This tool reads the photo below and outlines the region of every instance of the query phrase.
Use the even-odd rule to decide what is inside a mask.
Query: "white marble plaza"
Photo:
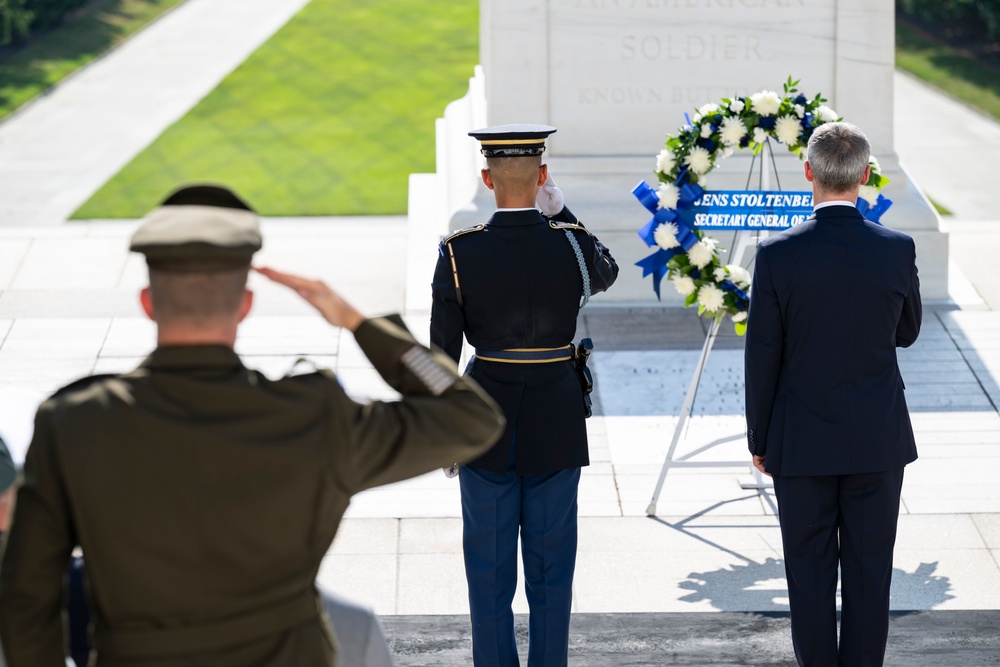
[[[696,350],[617,351],[612,339],[594,357],[601,412],[590,421],[592,465],[584,471],[580,492],[581,540],[574,608],[578,612],[784,610],[779,538],[772,497],[739,488],[750,468],[705,468],[670,471],[653,520],[645,515],[697,354]],[[1000,311],[935,306],[928,310],[920,340],[899,354],[921,458],[907,469],[892,603],[895,609],[992,609],[1000,605],[1000,437]],[[125,250],[134,223],[93,222],[41,228],[0,228],[0,245],[13,260],[0,283],[0,428],[24,439],[29,432],[31,403],[80,375],[123,371],[135,365],[154,344],[154,328],[140,313],[135,295],[144,282],[142,261]],[[466,614],[467,602],[462,566],[460,509],[457,482],[437,473],[357,495],[320,574],[320,581],[349,596],[369,602],[381,614]],[[409,290],[428,292],[426,285],[407,285],[400,267],[407,252],[404,218],[266,220],[260,262],[324,277],[371,314],[402,310]],[[335,370],[349,391],[359,396],[390,398],[394,395],[370,367],[351,338],[324,324],[291,294],[254,276],[255,312],[241,328],[238,349],[248,363],[275,377],[285,373],[301,354]],[[720,348],[711,355],[681,454],[712,438],[742,432],[742,352]],[[705,454],[701,460],[741,459],[747,451],[739,440]],[[413,332],[425,339],[428,321],[426,309],[405,316]],[[588,317],[615,317],[615,308],[606,307]],[[518,611],[526,610],[523,593],[517,599]],[[695,318],[693,311],[677,311],[676,316]],[[655,342],[655,328],[643,334]]]
[[[154,344],[154,330],[138,309],[137,292],[144,283],[144,264],[125,249],[136,221],[63,222],[68,213],[274,30],[303,3],[191,1],[47,97],[0,125],[0,430],[23,448],[30,433],[31,410],[40,398],[80,376],[132,368]],[[992,207],[994,166],[1000,158],[1000,126],[896,73],[894,145],[914,180],[959,215],[947,223],[952,239],[950,298],[928,306],[921,340],[899,354],[921,458],[906,470],[892,602],[894,609],[999,609],[1000,597],[1000,298],[994,265],[1000,249],[1000,222]],[[660,332],[647,324],[645,352],[601,339],[594,358],[601,411],[590,422],[592,465],[584,471],[580,496],[580,548],[573,609],[580,612],[787,610],[778,530],[771,496],[740,488],[748,468],[714,467],[670,471],[654,519],[645,515],[697,352],[655,345]],[[458,483],[437,473],[361,494],[355,499],[320,573],[321,582],[386,614],[463,614],[468,612],[462,565]],[[260,263],[324,278],[370,314],[404,310],[414,333],[426,337],[430,276],[408,270],[412,257],[435,256],[435,238],[414,233],[404,217],[266,220]],[[280,376],[303,354],[335,370],[350,392],[382,399],[392,396],[349,337],[323,324],[293,295],[254,276],[255,310],[241,330],[238,350],[250,365]],[[207,57],[171,60],[172,73],[155,84],[173,106],[152,118],[118,95],[100,95],[108,107],[95,106],[86,88],[100,85],[124,91],[139,84],[128,52],[183,46],[180,27],[189,19],[232,40],[209,72],[200,72]],[[682,453],[708,439],[742,431],[742,368],[739,350],[719,349],[711,357]],[[621,259],[633,255],[634,233],[605,239]],[[737,441],[706,454],[708,460],[748,456]],[[592,317],[617,318],[616,308],[595,302]],[[90,133],[112,148],[92,151],[84,141]],[[638,36],[617,46],[654,49]],[[43,130],[68,120],[69,136]],[[555,38],[569,40],[580,26],[569,26]],[[823,1],[809,11],[830,13],[831,2]],[[572,85],[581,75],[570,71],[560,86]],[[624,215],[641,223],[642,212],[630,208]],[[947,168],[962,151],[962,170]],[[724,56],[730,46],[724,37],[716,46]],[[518,594],[517,611],[526,611],[523,595]],[[745,37],[731,48],[750,48]],[[637,270],[622,260],[623,273]],[[102,124],[110,112],[115,127]]]

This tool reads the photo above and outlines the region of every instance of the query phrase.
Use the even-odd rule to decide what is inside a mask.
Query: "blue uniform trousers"
[[[547,474],[519,477],[513,469],[499,473],[463,466],[460,475],[463,516],[463,543],[471,613],[474,666],[479,667],[515,667],[519,665],[511,606],[517,583],[517,543],[520,530],[526,595],[529,606],[528,667],[558,667],[567,665],[569,626],[577,545],[577,497],[580,469],[574,468]]]
[[[903,469],[875,473],[831,476],[774,477],[789,594],[792,640],[798,664],[803,667],[880,667],[883,663],[888,632],[889,596]],[[838,564],[840,568],[842,608],[839,647],[837,638],[836,601]]]

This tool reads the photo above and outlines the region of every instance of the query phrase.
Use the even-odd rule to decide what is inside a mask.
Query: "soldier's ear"
[[[143,310],[148,318],[155,321],[154,308],[150,288],[147,286],[140,291],[140,302]]]
[[[548,179],[547,164],[541,164],[539,170],[539,179],[537,185],[540,187],[544,185]]]
[[[494,186],[491,173],[489,169],[481,169],[481,176],[484,183],[488,189],[493,190]]]
[[[252,308],[254,295],[252,291],[247,288],[244,292],[240,306],[238,322],[242,322],[247,316]]]

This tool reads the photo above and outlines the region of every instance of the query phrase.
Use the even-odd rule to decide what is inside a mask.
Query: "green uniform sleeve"
[[[442,352],[420,346],[398,319],[380,318],[365,321],[355,333],[358,344],[385,381],[402,395],[401,400],[357,405],[353,431],[354,491],[402,480],[459,462],[469,461],[486,451],[501,434],[505,422],[499,407],[474,381],[457,373],[452,360]]]
[[[36,416],[34,436],[26,457],[22,483],[17,492],[13,521],[7,534],[0,573],[0,639],[9,667],[65,667],[63,614],[64,604],[64,580],[75,543],[67,501],[56,455],[55,442],[50,423],[50,404],[44,404]]]

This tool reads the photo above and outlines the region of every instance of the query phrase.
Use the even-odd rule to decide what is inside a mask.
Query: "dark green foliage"
[[[30,29],[34,33],[47,29],[60,23],[67,14],[85,4],[87,0],[26,0],[25,6],[32,14]]]
[[[927,22],[957,22],[974,31],[978,31],[992,38],[1000,37],[1000,3],[996,0],[897,0],[897,6],[903,13]]]
[[[24,7],[25,0],[0,0],[0,47],[10,44],[17,39],[27,36],[32,17],[32,12]]]

